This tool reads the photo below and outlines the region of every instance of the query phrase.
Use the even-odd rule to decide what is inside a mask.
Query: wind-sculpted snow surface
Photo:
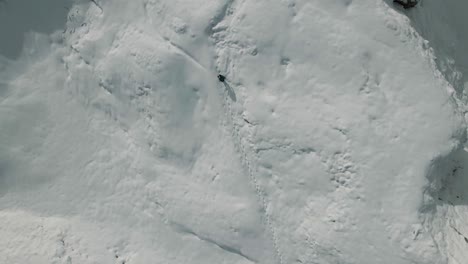
[[[466,146],[460,145],[459,147],[434,159],[428,170],[428,178],[430,183],[425,193],[426,198],[422,209],[426,227],[432,232],[444,256],[446,263],[465,263],[468,257],[468,174],[465,169],[468,164]],[[434,61],[435,65],[455,90],[454,98],[458,105],[460,111],[464,113],[466,119],[466,86],[468,74],[468,59],[466,49],[468,42],[468,31],[466,25],[465,11],[468,7],[468,2],[464,1],[425,1],[421,3],[421,8],[415,9],[407,14],[412,26],[427,40],[425,47],[431,49],[434,53]]]
[[[63,9],[50,18],[54,27],[0,28],[3,37],[12,30],[22,36],[0,46],[0,229],[1,263],[275,263],[366,264],[461,263],[467,234],[456,213],[465,212],[465,168],[463,100],[438,62],[440,54],[420,36],[421,30],[397,7],[382,1],[261,0],[189,1],[177,0],[97,1],[76,0],[63,5]],[[0,1],[1,16],[22,10],[15,1]],[[44,1],[42,8],[57,7],[55,1]],[[65,15],[66,25],[53,21]],[[227,77],[223,84],[216,77],[220,73]],[[421,12],[422,5],[409,12]]]

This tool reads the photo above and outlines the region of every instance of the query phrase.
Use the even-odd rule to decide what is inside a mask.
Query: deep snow
[[[467,167],[464,86],[466,75],[465,45],[468,38],[461,10],[468,5],[459,0],[446,5],[424,0],[417,8],[406,11],[388,1],[362,0],[285,0],[163,1],[159,0],[69,1],[0,0],[0,100],[0,263],[334,263],[358,264],[463,263],[468,257]],[[217,81],[218,72],[227,75],[226,85]]]

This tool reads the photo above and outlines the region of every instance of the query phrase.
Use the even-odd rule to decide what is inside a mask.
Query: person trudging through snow
[[[220,74],[217,76],[219,81],[224,83],[226,78],[226,77]]]
[[[418,0],[395,0],[392,2],[399,4],[405,8],[406,9],[408,9],[414,7],[418,4]]]

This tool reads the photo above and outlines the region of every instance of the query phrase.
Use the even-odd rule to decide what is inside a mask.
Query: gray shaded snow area
[[[33,32],[45,34],[50,34],[57,30],[63,30],[67,21],[67,16],[69,12],[72,2],[68,0],[43,0],[39,1],[25,0],[2,0],[0,3],[0,31],[3,37],[0,43],[0,54],[11,59],[15,59],[21,54],[24,42],[32,40],[26,40],[27,34]]]
[[[390,0],[221,0],[217,1],[195,0],[0,0],[0,263],[199,264],[468,264],[468,157],[466,141],[468,62],[468,23],[464,17],[468,2],[460,0],[444,1],[420,0],[416,6],[406,9]]]

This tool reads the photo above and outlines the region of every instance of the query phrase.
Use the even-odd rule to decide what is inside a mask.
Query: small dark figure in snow
[[[220,75],[217,76],[219,81],[224,83],[226,78],[226,77],[220,74]]]
[[[405,8],[406,9],[408,9],[414,7],[418,4],[418,0],[393,0],[393,2],[399,4]]]

